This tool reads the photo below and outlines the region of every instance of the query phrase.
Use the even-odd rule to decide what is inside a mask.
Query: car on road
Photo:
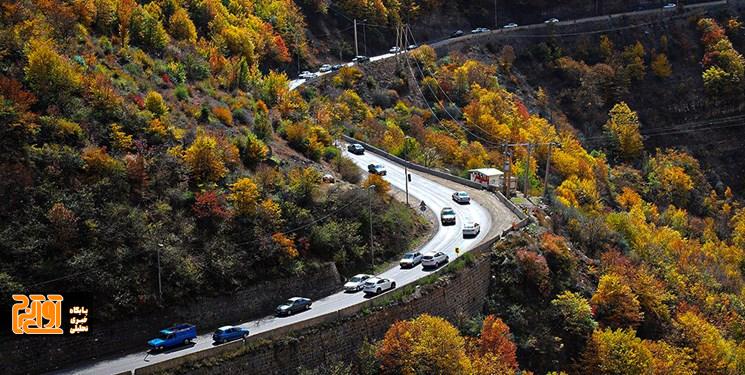
[[[560,21],[556,18],[550,18],[543,22],[546,24],[558,23]]]
[[[361,55],[354,57],[352,61],[356,63],[362,63],[370,61],[370,58],[366,56]]]
[[[468,193],[464,191],[458,191],[452,194],[452,200],[458,203],[466,204],[470,203],[470,197]]]
[[[249,335],[249,329],[238,326],[224,326],[217,329],[213,334],[213,341],[216,343],[223,343],[239,339],[246,339]]]
[[[316,74],[309,71],[303,71],[299,74],[299,78],[306,79],[311,79],[316,77]]]
[[[441,210],[440,217],[442,225],[455,225],[456,223],[456,215],[454,210],[450,207],[445,207]]]
[[[481,27],[474,29],[470,32],[473,34],[483,33],[486,32],[491,31],[487,28]]]
[[[187,344],[196,338],[197,335],[196,326],[189,324],[180,324],[160,331],[160,336],[148,341],[148,346],[153,350],[161,350],[168,349]]]
[[[452,38],[454,38],[459,37],[464,35],[464,32],[462,30],[458,30],[454,32],[449,36]]]
[[[319,68],[319,72],[323,72],[322,73],[328,72],[332,70],[332,66],[329,64],[324,64]]]
[[[331,67],[332,72],[333,71],[337,71],[340,70],[343,65],[341,64],[336,64]]]
[[[365,294],[378,294],[395,288],[397,284],[393,280],[385,278],[374,277],[367,280],[364,284],[363,290]]]
[[[370,174],[374,174],[382,176],[385,176],[387,173],[386,169],[383,165],[379,164],[369,164],[368,167],[368,171]]]
[[[416,44],[411,44],[407,46],[407,50],[412,50],[418,48],[418,45]]]
[[[365,150],[363,146],[361,144],[356,143],[348,145],[347,150],[349,152],[353,154],[359,155],[363,155]]]
[[[276,308],[276,316],[288,316],[298,312],[304,311],[310,309],[312,303],[310,299],[302,297],[294,297],[289,299],[285,302]]]
[[[477,223],[472,221],[468,221],[464,223],[462,231],[463,231],[463,236],[464,238],[473,237],[477,237],[480,232],[480,225]]]
[[[516,28],[519,26],[515,23],[509,23],[502,27],[505,29],[509,29]]]
[[[396,46],[389,48],[389,53],[397,53],[401,52],[401,48],[397,46]]]
[[[665,5],[664,4],[663,9],[673,9],[677,7],[677,4],[673,3],[669,3]]]
[[[349,279],[344,285],[343,288],[346,292],[357,292],[362,290],[365,282],[369,279],[373,277],[372,275],[364,274],[358,274]]]
[[[430,252],[424,255],[422,259],[422,264],[423,268],[438,268],[443,265],[449,262],[449,257],[442,252]]]
[[[421,263],[422,261],[422,254],[417,251],[415,252],[406,252],[400,261],[400,268],[412,268]]]

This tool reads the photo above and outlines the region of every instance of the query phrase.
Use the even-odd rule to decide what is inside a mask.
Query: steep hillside
[[[339,157],[339,150],[332,145],[337,124],[309,121],[309,103],[288,89],[286,75],[265,69],[282,66],[291,58],[284,40],[299,34],[292,51],[304,54],[303,17],[292,1],[229,2],[196,1],[190,2],[166,1],[139,3],[131,1],[4,1],[0,18],[0,123],[2,155],[0,159],[0,254],[5,260],[0,267],[0,291],[7,295],[22,292],[87,293],[98,308],[96,319],[115,319],[128,312],[142,313],[202,296],[226,294],[259,281],[311,273],[316,262],[334,261],[344,274],[365,269],[369,261],[369,221],[366,191],[355,185],[362,179],[355,164]],[[401,254],[427,227],[413,210],[386,197],[386,185],[380,181],[374,205],[375,230],[389,235],[375,237],[376,256],[382,260]],[[321,175],[331,172],[344,179],[332,184],[321,183]],[[158,294],[158,254],[162,265],[163,299]],[[333,219],[320,221],[332,212]]]

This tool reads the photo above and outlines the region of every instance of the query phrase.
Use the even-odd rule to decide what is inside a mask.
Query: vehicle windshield
[[[414,258],[414,254],[412,253],[407,253],[402,257],[405,259],[409,259]]]
[[[355,276],[350,279],[350,282],[359,282],[363,280],[362,277],[356,276]]]
[[[454,211],[451,209],[443,209],[442,213],[445,214],[454,214]]]
[[[283,304],[286,305],[291,305],[295,302],[292,300],[288,300]]]

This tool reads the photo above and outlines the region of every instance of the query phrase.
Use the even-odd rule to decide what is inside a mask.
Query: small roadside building
[[[468,171],[470,180],[479,183],[487,189],[495,189],[502,190],[505,178],[504,173],[503,172],[495,168],[482,168],[478,169],[472,169]],[[516,182],[513,176],[511,187],[512,188],[516,187]]]

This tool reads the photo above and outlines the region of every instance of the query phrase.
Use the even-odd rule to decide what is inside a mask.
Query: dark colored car
[[[464,32],[462,30],[458,30],[454,32],[449,36],[452,38],[454,38],[459,37],[464,35]]]
[[[339,64],[334,64],[336,65],[332,65],[331,69],[332,71],[336,71],[340,70],[343,65]]]
[[[366,56],[360,55],[361,56],[356,56],[352,61],[356,63],[363,63],[371,60],[370,59],[370,58]]]
[[[456,215],[454,210],[450,207],[444,207],[441,211],[441,223],[444,225],[455,225],[456,223]]]
[[[304,311],[310,309],[312,303],[310,299],[301,297],[293,297],[277,307],[276,312],[277,316],[288,316],[298,312]]]
[[[371,174],[376,174],[381,176],[385,176],[387,173],[386,169],[383,165],[379,164],[369,164],[368,167],[368,172]]]
[[[214,332],[213,337],[213,341],[217,343],[223,343],[239,339],[246,339],[249,335],[249,329],[236,326],[225,326],[219,328]]]
[[[352,144],[348,145],[347,149],[350,153],[358,155],[363,155],[365,150],[364,147],[360,144],[354,143],[356,144]]]

